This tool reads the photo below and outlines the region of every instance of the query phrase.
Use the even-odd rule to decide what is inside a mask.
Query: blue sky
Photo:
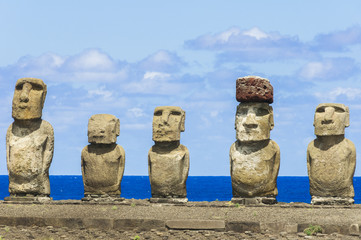
[[[257,75],[269,79],[274,87],[274,102],[275,126],[270,137],[279,144],[281,151],[280,176],[307,176],[306,161],[306,147],[314,137],[312,122],[315,108],[319,103],[328,102],[342,103],[350,107],[350,126],[346,131],[346,137],[355,143],[357,151],[357,166],[360,164],[361,130],[361,30],[360,1],[250,1],[88,1],[0,1],[0,137],[0,174],[7,174],[6,165],[5,140],[6,130],[11,123],[11,103],[16,79],[24,77],[35,77],[43,79],[48,86],[48,93],[42,117],[53,125],[55,133],[55,150],[50,174],[81,174],[80,155],[82,148],[87,145],[87,123],[91,115],[101,113],[113,114],[120,119],[121,127],[117,143],[124,147],[126,154],[125,175],[148,175],[147,154],[152,144],[152,117],[155,106],[173,105],[182,107],[186,112],[185,132],[181,136],[181,143],[187,146],[190,152],[190,175],[229,175],[229,148],[235,140],[234,119],[237,103],[235,96],[235,83],[238,76]],[[361,176],[361,168],[357,167],[355,175]]]

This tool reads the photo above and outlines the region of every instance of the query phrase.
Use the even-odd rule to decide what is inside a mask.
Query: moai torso
[[[259,196],[277,196],[278,193],[276,183],[277,176],[280,157],[280,151],[278,145],[273,140],[269,140],[262,143],[257,143],[258,146],[242,146],[242,143],[236,142],[232,145],[230,150],[231,170],[233,193],[234,196],[250,197]]]
[[[356,159],[356,150],[354,144],[349,140],[344,137],[344,130],[349,124],[349,111],[347,107],[342,104],[320,104],[316,110],[314,125],[317,138],[308,145],[307,152],[307,162],[310,185],[310,193],[312,197],[329,197],[354,198],[353,177],[355,169]]]
[[[186,181],[188,176],[189,166],[189,151],[185,146],[180,144],[179,146],[169,152],[163,152],[158,150],[156,146],[153,146],[150,150],[148,155],[150,180],[152,188],[152,196],[163,197],[167,196],[176,197],[187,197],[186,186]]]
[[[273,102],[273,89],[268,80],[261,78],[252,76],[237,79],[237,100],[241,102],[237,107],[235,123],[236,135],[237,141],[232,144],[230,151],[230,160],[233,197],[238,198],[272,197],[275,202],[275,197],[278,193],[277,188],[277,179],[280,163],[280,152],[278,144],[270,139],[270,131],[273,127],[273,108],[268,104]]]
[[[187,196],[186,187],[186,182],[189,170],[189,153],[187,148],[179,143],[180,137],[180,132],[184,130],[185,113],[180,107],[170,107],[158,107],[155,109],[153,121],[153,140],[155,141],[155,145],[150,150],[148,154],[149,175],[151,186],[152,198],[165,198],[169,197],[174,198],[184,198]]]
[[[121,146],[116,144],[116,138],[119,134],[119,121],[115,116],[107,114],[98,114],[92,116],[89,121],[88,130],[88,137],[90,144],[82,149],[81,162],[85,195],[102,195],[115,196],[119,197],[121,190],[120,186],[124,171],[125,161],[125,151]]]
[[[12,196],[22,196],[26,195],[41,196],[50,196],[49,168],[52,161],[54,146],[54,135],[52,126],[47,121],[41,120],[41,112],[45,98],[46,92],[46,85],[39,79],[27,78],[25,79],[19,79],[16,84],[13,103],[13,117],[15,121],[11,124],[7,132],[6,140],[7,152],[7,163],[9,175],[9,191]]]

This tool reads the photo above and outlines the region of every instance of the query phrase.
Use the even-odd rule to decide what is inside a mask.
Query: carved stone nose
[[[325,109],[325,113],[323,123],[326,124],[331,123],[333,122],[334,108],[328,107]]]
[[[20,101],[23,102],[28,102],[29,100],[29,94],[31,90],[32,87],[31,84],[27,83],[26,82],[23,86],[23,88],[20,95]]]
[[[255,119],[253,114],[249,114],[246,118],[246,120],[243,125],[248,128],[257,128],[258,126],[258,124],[256,120]]]

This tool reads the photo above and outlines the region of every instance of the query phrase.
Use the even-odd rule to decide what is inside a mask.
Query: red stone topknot
[[[238,102],[264,102],[273,103],[273,88],[268,79],[263,78],[256,76],[245,76],[247,77],[238,78],[236,82],[236,98]]]

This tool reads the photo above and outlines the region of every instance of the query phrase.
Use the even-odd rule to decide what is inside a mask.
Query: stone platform
[[[255,233],[270,232],[278,233],[282,232],[293,233],[301,232],[310,225],[320,225],[326,234],[334,233],[359,235],[359,225],[361,225],[361,205],[341,206],[315,206],[303,203],[279,203],[272,205],[241,205],[230,202],[217,201],[211,202],[190,202],[180,205],[157,203],[151,203],[146,200],[125,199],[121,202],[85,202],[73,200],[44,202],[38,204],[23,202],[0,202],[0,225],[9,226],[37,226],[41,227],[50,226],[57,228],[90,228],[102,230],[143,231],[199,230],[208,230],[220,232],[243,232],[250,231]]]

